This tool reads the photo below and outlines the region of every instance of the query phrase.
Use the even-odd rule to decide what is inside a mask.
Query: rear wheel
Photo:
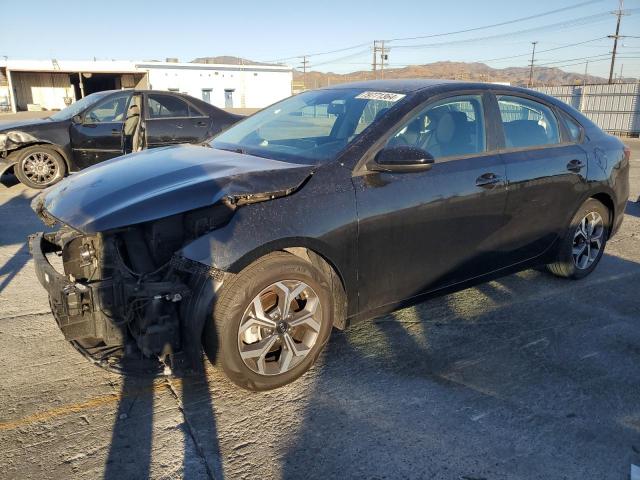
[[[606,206],[597,200],[590,198],[582,205],[573,218],[566,234],[559,247],[556,262],[547,265],[548,270],[556,276],[567,278],[578,279],[585,277],[593,271],[602,257],[608,237],[610,221],[610,213]]]
[[[324,274],[310,263],[289,253],[275,252],[260,259],[249,266],[223,286],[213,310],[214,320],[205,327],[204,347],[209,358],[221,364],[228,377],[235,383],[244,388],[256,391],[273,389],[294,381],[312,366],[328,339],[332,328],[332,318],[329,283]]]
[[[18,152],[17,162],[14,168],[14,173],[21,183],[32,188],[41,189],[48,187],[56,183],[64,177],[66,172],[66,165],[61,155],[52,148],[44,145],[36,145],[23,149]]]

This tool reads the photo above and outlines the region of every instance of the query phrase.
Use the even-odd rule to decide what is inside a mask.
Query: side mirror
[[[83,122],[82,116],[78,114],[72,117],[72,122],[76,124],[82,124]]]
[[[430,169],[434,162],[433,156],[423,149],[409,146],[386,147],[377,153],[372,170],[377,171],[402,172],[421,171]]]

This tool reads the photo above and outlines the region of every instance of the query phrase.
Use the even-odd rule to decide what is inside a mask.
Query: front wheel
[[[213,312],[214,320],[205,327],[204,346],[208,357],[222,366],[227,376],[236,384],[249,390],[258,391],[273,389],[294,381],[312,366],[328,339],[332,328],[332,305],[328,278],[312,264],[289,253],[275,252],[258,260],[246,268],[222,287],[219,297],[215,303]]]
[[[66,165],[64,160],[60,154],[52,148],[44,145],[35,145],[24,149],[19,152],[17,162],[14,168],[14,173],[20,182],[29,187],[37,189],[43,189],[56,183],[64,177],[66,172]]]
[[[571,222],[566,234],[559,247],[556,261],[546,266],[548,270],[555,275],[561,277],[575,279],[583,278],[592,272],[599,262],[603,254],[608,237],[610,221],[610,213],[606,206],[597,200],[590,198],[580,207]]]

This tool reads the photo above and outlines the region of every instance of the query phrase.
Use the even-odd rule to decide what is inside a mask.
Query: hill
[[[509,67],[501,69],[492,68],[482,63],[473,63],[444,61],[421,65],[414,65],[401,68],[384,68],[384,78],[435,78],[490,82],[508,82],[514,85],[526,86],[529,78],[529,67]],[[372,70],[366,70],[342,74],[311,71],[306,74],[306,88],[316,88],[332,84],[363,80],[374,79]],[[533,81],[534,85],[555,85],[580,84],[585,83],[584,75],[567,72],[557,68],[534,67]],[[587,75],[586,83],[605,83],[606,79],[597,76]],[[303,72],[294,69],[294,81],[301,83],[303,79]],[[379,70],[377,78],[382,77]]]

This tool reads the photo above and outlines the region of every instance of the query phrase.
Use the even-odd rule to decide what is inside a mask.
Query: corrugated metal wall
[[[581,86],[565,86],[543,87],[534,88],[534,90],[553,96],[579,110],[603,129],[608,132],[623,135],[640,135],[640,84],[634,84],[601,84]]]

